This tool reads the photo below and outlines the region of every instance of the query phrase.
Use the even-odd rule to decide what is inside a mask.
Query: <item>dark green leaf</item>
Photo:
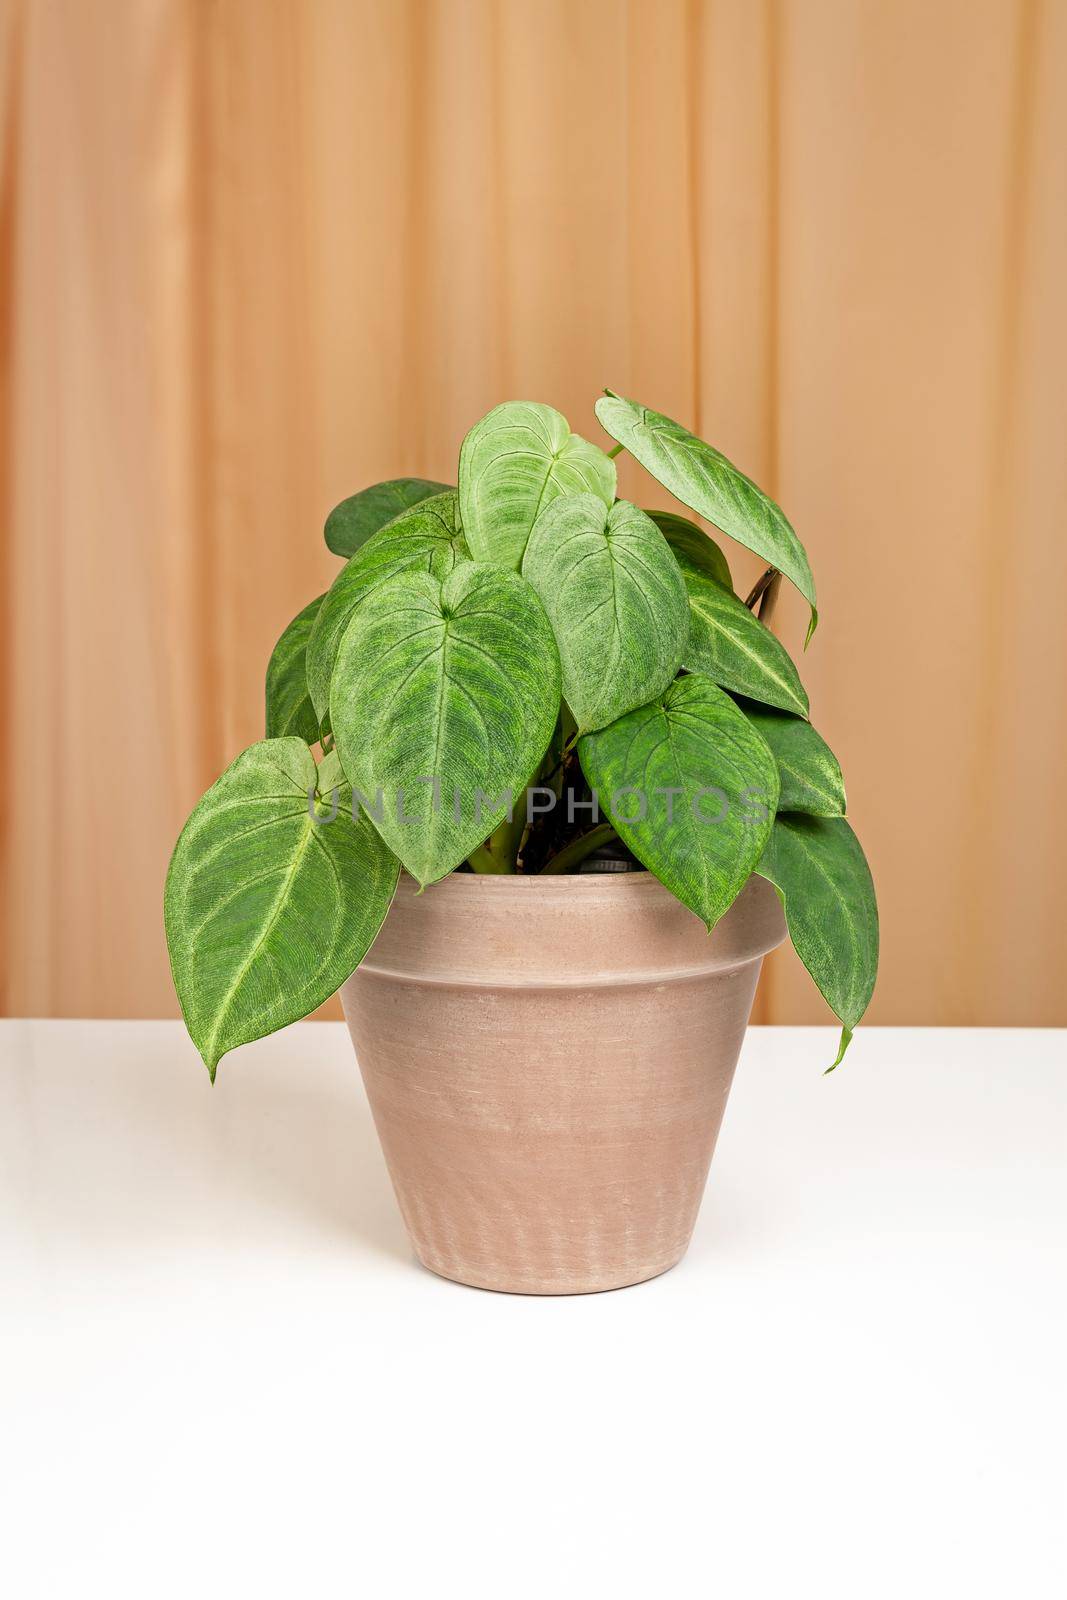
[[[719,685],[765,703],[807,715],[808,700],[792,660],[780,642],[734,594],[701,569],[692,564],[685,554],[676,552],[691,607],[689,635],[683,662],[688,669],[703,672]]]
[[[314,621],[324,598],[321,594],[299,612],[283,632],[272,653],[266,674],[266,734],[268,738],[295,736],[310,745],[319,738],[319,721],[308,693],[306,666],[306,649]]]
[[[775,502],[718,451],[666,416],[609,392],[596,402],[596,414],[605,430],[623,445],[672,494],[739,543],[757,553],[791,579],[813,609],[809,637],[817,621],[815,587],[806,553],[785,515]]]
[[[781,785],[779,811],[798,811],[826,817],[843,815],[846,808],[845,793],[840,766],[832,752],[810,723],[799,717],[745,700],[740,707],[768,744],[778,766]]]
[[[459,525],[457,493],[453,490],[425,501],[378,531],[346,564],[325,596],[307,646],[307,674],[309,691],[317,716],[324,718],[328,710],[332,670],[340,640],[356,607],[374,588],[406,571],[427,571],[444,578],[468,553]]]
[[[587,492],[595,494],[609,508],[615,497],[616,478],[615,465],[597,446],[572,433],[565,418],[551,407],[530,402],[508,402],[494,408],[469,431],[460,450],[459,491],[463,527],[473,559],[519,570],[530,532],[540,512],[560,495]]]
[[[721,549],[712,538],[691,521],[671,512],[651,511],[647,513],[661,530],[682,566],[686,563],[713,578],[729,590],[733,589],[732,578],[727,560]]]
[[[757,869],[779,892],[794,947],[828,1004],[843,1025],[839,1050],[832,1067],[839,1063],[870,1000],[877,975],[879,940],[877,905],[870,871],[856,836],[844,817],[828,818],[780,813]]]
[[[769,749],[731,699],[707,678],[695,674],[675,680],[658,702],[634,710],[599,732],[584,736],[578,744],[582,769],[621,838],[637,858],[711,928],[734,901],[764,850],[778,796],[778,775]]]
[[[548,618],[532,587],[515,572],[463,562],[444,581],[414,570],[372,591],[356,609],[337,655],[329,709],[339,755],[351,784],[376,811],[375,824],[407,869],[423,885],[437,880],[460,864],[506,817],[509,800],[526,787],[553,734],[560,703],[560,663]]]
[[[285,738],[260,741],[241,754],[197,805],[181,834],[169,867],[165,893],[165,922],[174,982],[188,1029],[213,1078],[221,1055],[304,1016],[332,995],[363,959],[388,910],[398,877],[398,863],[365,816],[353,823],[348,793],[340,793],[336,819],[326,824],[309,815],[309,791],[318,785],[315,761],[301,739]],[[328,756],[323,763],[331,786],[339,772]]]
[[[688,631],[688,603],[678,566],[662,534],[643,511],[621,500],[608,509],[595,494],[561,496],[543,511],[535,524],[523,560],[523,575],[538,593],[552,622],[561,657],[564,695],[582,732],[599,728],[663,693],[678,671]]]
[[[325,525],[325,541],[332,553],[349,558],[369,540],[371,536],[409,508],[439,494],[454,490],[452,486],[419,478],[401,478],[375,484],[342,501],[330,514]]]

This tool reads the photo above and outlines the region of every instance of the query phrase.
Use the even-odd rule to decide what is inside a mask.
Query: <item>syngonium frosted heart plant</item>
[[[595,405],[600,425],[618,444],[608,453],[572,432],[563,415],[541,403],[505,402],[476,424],[461,445],[457,488],[417,478],[380,483],[345,500],[326,521],[326,545],[345,561],[330,589],[302,609],[279,638],[266,673],[266,738],[244,751],[199,802],[178,840],[166,882],[165,919],[174,978],[187,1026],[213,1077],[221,1055],[304,1016],[334,993],[362,960],[387,915],[402,867],[424,887],[451,873],[571,873],[608,856],[647,868],[711,930],[754,872],[774,884],[798,955],[843,1026],[837,1065],[871,996],[877,967],[877,912],[870,870],[847,820],[840,766],[808,719],[808,701],[792,659],[759,615],[784,575],[815,610],[815,586],[803,547],[781,509],[720,453],[669,418],[608,391]],[[742,601],[721,548],[691,520],[617,499],[615,457],[625,448],[675,499],[768,563],[762,578]]]

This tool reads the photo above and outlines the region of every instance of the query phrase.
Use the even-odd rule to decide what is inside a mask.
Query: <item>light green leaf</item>
[[[657,702],[632,711],[603,730],[583,737],[578,744],[582,769],[621,838],[637,858],[711,929],[744,886],[764,849],[778,797],[778,774],[769,749],[730,698],[707,678],[696,674],[677,679]]]
[[[650,511],[649,515],[666,538],[683,569],[685,563],[705,573],[732,592],[733,588],[732,578],[726,557],[714,540],[694,523],[672,512]]]
[[[615,497],[616,473],[613,461],[595,445],[572,433],[564,416],[549,406],[528,402],[508,402],[495,407],[469,431],[460,450],[459,489],[462,523],[473,559],[518,570],[531,531],[540,512],[560,495],[592,492],[609,508]]]
[[[685,554],[676,551],[691,609],[689,634],[683,664],[691,670],[703,672],[723,687],[756,700],[807,715],[808,700],[792,660],[779,640],[738,598],[705,571],[693,565]]]
[[[365,816],[353,823],[349,795],[341,794],[334,821],[314,821],[309,813],[309,791],[318,785],[315,763],[305,743],[295,737],[260,741],[241,754],[197,805],[182,832],[170,864],[165,891],[165,922],[174,982],[188,1029],[213,1078],[221,1055],[304,1016],[331,996],[361,961],[386,916],[396,885],[399,865]],[[330,804],[315,809],[329,815]]]
[[[455,489],[449,485],[419,478],[400,478],[375,484],[342,501],[328,516],[325,526],[325,542],[333,553],[348,558],[364,545],[371,536],[409,508],[430,498]]]
[[[311,745],[319,738],[319,721],[308,693],[306,666],[306,649],[314,621],[324,598],[321,594],[299,612],[283,632],[273,650],[266,674],[266,734],[268,738],[295,736]]]
[[[309,692],[317,715],[324,719],[329,705],[330,681],[339,644],[354,610],[373,589],[406,571],[427,571],[444,578],[468,554],[459,523],[457,493],[453,490],[423,502],[378,531],[346,564],[325,596],[307,646],[307,672]]]
[[[562,496],[542,511],[535,524],[523,560],[523,575],[538,593],[552,622],[562,662],[563,694],[583,732],[597,729],[663,693],[680,667],[689,624],[687,598],[678,565],[661,533],[643,511],[622,500],[609,508],[593,493]]]
[[[673,495],[742,545],[760,555],[792,581],[813,609],[809,638],[817,622],[815,586],[806,553],[783,512],[772,499],[721,454],[678,423],[657,412],[607,391],[596,403],[595,412],[604,429],[621,444]]]
[[[319,794],[328,804],[332,803],[332,793],[334,789],[351,791],[344,773],[336,748],[331,748],[318,764],[317,788]]]
[[[356,609],[339,649],[331,690],[330,712],[338,752],[350,783],[376,811],[375,824],[410,873],[424,886],[451,871],[490,835],[507,814],[509,800],[524,788],[550,743],[560,706],[560,662],[547,615],[532,588],[517,573],[463,562],[442,582],[428,573],[412,571],[372,591]]]
[[[788,929],[795,949],[829,1006],[843,1024],[840,1048],[830,1070],[838,1065],[871,998],[877,974],[879,943],[878,915],[873,882],[863,851],[848,822],[843,817],[827,818],[780,813],[756,871],[776,888],[784,908]]]
[[[807,720],[745,699],[740,707],[768,744],[778,766],[781,786],[779,812],[796,811],[827,817],[843,815],[846,808],[845,790],[840,766],[826,743]]]

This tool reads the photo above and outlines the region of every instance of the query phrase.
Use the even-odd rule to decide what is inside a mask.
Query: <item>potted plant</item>
[[[783,575],[817,611],[806,552],[780,508],[716,450],[667,417],[606,391],[595,414],[616,445],[609,453],[574,433],[550,406],[506,402],[476,424],[461,445],[457,488],[416,478],[379,484],[342,502],[326,521],[326,544],[345,562],[328,592],[309,602],[280,636],[266,675],[266,738],[243,752],[194,808],[168,870],[164,912],[174,978],[186,1025],[213,1078],[221,1055],[304,1016],[339,989],[403,1216],[420,1259],[439,1274],[478,1286],[532,1293],[581,1292],[630,1284],[664,1271],[685,1253],[764,956],[788,934],[842,1027],[838,1063],[874,989],[879,931],[871,875],[848,821],[839,763],[808,720],[808,701],[793,662],[766,622]],[[768,563],[752,594],[739,598],[721,548],[691,520],[617,500],[615,458],[624,448],[684,505]]]

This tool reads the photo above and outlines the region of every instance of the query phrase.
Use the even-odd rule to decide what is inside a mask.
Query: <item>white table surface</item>
[[[308,1023],[223,1060],[215,1090],[177,1023],[8,1022],[0,1025],[0,1588],[8,1600],[137,1597],[493,1596],[775,1597],[1062,1597],[1067,1343],[1067,1031],[861,1030],[844,1067],[826,1079],[831,1029],[754,1029],[748,1037],[692,1249],[676,1271],[634,1290],[565,1300],[509,1297],[462,1289],[418,1269],[410,1256],[343,1027]]]

